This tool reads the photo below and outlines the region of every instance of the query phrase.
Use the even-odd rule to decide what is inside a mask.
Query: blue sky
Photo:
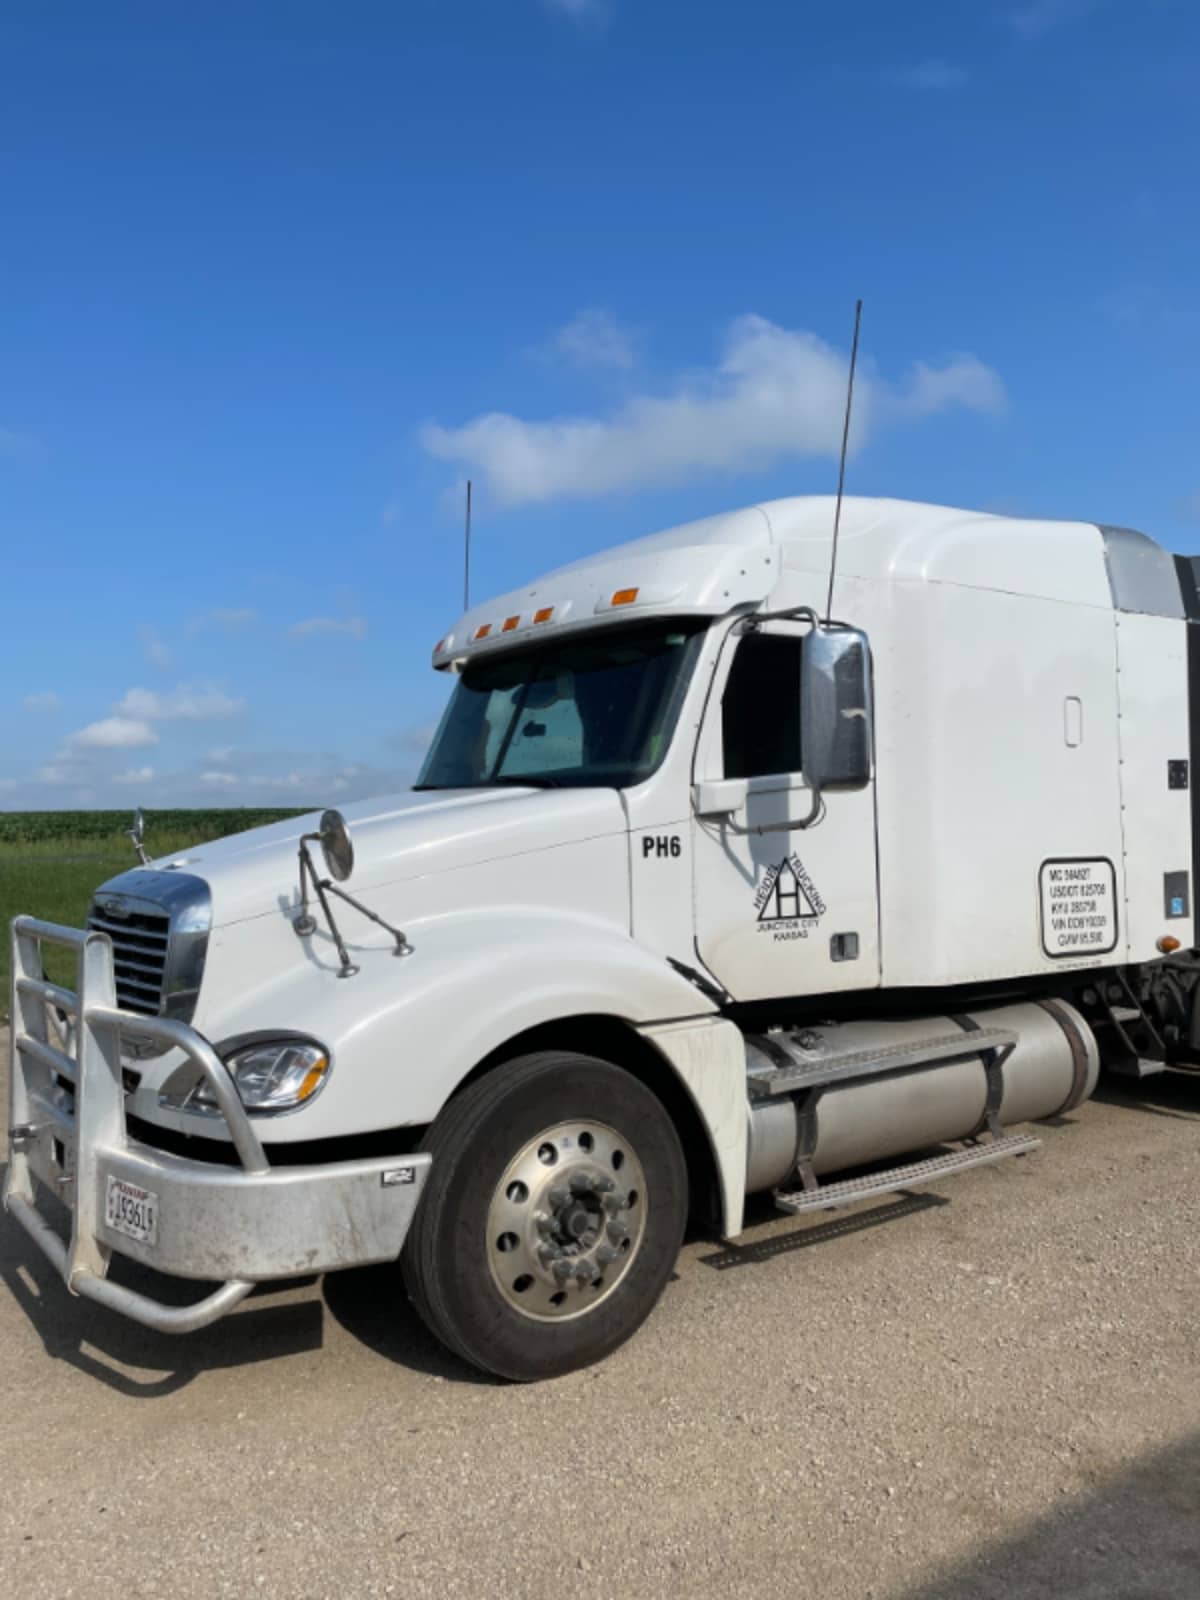
[[[787,0],[415,0],[180,5],[0,0],[0,506],[7,671],[0,692],[0,806],[328,802],[406,784],[446,691],[427,660],[461,601],[461,482],[476,482],[475,597],[606,544],[763,496],[831,490],[853,298],[865,298],[860,422],[849,488],[1022,513],[1096,518],[1141,527],[1176,549],[1200,549],[1200,9],[1190,0],[870,0],[842,8]]]

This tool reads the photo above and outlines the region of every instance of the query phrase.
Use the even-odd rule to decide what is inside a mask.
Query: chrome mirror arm
[[[328,897],[332,894],[353,907],[370,920],[386,930],[395,941],[393,954],[400,957],[411,955],[414,949],[403,933],[328,878],[318,877],[308,850],[309,842],[321,842],[322,836],[319,832],[300,836],[299,847],[301,914],[292,921],[298,937],[309,937],[316,931],[317,923],[311,913],[308,893],[310,885],[320,905],[338,953],[340,964],[339,977],[353,977],[360,969],[350,958],[333,913]]]
[[[298,848],[299,860],[301,903],[301,915],[293,921],[293,926],[299,937],[310,937],[316,930],[317,924],[309,909],[308,888],[310,883],[317,897],[338,953],[340,964],[339,977],[346,978],[354,976],[360,969],[351,960],[334,917],[325,892],[327,882],[318,877],[307,849],[309,841],[320,840],[320,833],[301,835]]]
[[[741,826],[734,821],[732,813],[728,813],[722,824],[732,832],[744,836],[801,830],[805,830],[813,826],[820,820],[824,810],[824,799],[819,789],[813,788],[812,793],[812,804],[809,812],[804,818],[754,826]]]
[[[407,956],[413,954],[413,947],[408,941],[404,932],[396,928],[333,882],[327,879],[316,885],[320,889],[336,896],[353,907],[370,920],[386,930],[393,938],[395,942],[394,954],[398,956]]]

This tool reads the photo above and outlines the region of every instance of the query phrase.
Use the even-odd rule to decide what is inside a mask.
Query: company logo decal
[[[777,942],[807,937],[827,908],[811,877],[796,854],[789,854],[778,863],[768,868],[757,890],[754,901],[759,931],[769,933]]]
[[[128,917],[131,913],[129,904],[125,898],[120,896],[102,898],[98,903],[101,910],[112,917],[123,918]]]

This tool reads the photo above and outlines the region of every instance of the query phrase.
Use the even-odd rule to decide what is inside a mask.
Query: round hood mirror
[[[319,828],[319,836],[325,863],[331,878],[343,883],[350,877],[354,863],[354,848],[346,821],[340,812],[334,809],[328,809],[322,815]]]

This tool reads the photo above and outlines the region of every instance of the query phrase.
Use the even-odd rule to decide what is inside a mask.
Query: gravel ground
[[[14,1224],[0,1222],[0,1433],[9,1467],[0,1512],[0,1586],[12,1598],[214,1596],[562,1596],[821,1596],[823,1600],[1101,1600],[1195,1600],[1200,1593],[1200,1349],[1196,1320],[1200,1235],[1200,1079],[1164,1078],[1081,1108],[1031,1157],[962,1175],[937,1192],[894,1197],[824,1219],[780,1220],[765,1208],[736,1248],[693,1239],[650,1325],[604,1366],[536,1388],[504,1387],[461,1369],[425,1335],[385,1270],[346,1274],[253,1298],[216,1328],[173,1342],[70,1298]]]

